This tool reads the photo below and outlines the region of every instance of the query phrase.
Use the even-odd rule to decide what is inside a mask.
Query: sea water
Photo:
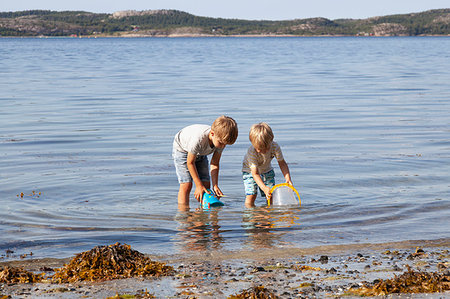
[[[6,260],[33,253],[33,257],[68,257],[96,246],[122,242],[144,253],[165,254],[228,250],[255,250],[263,248],[301,248],[332,244],[378,243],[409,240],[449,239],[450,194],[450,37],[395,37],[391,38],[313,37],[309,38],[116,38],[91,39],[55,38],[0,39],[0,258]],[[178,211],[177,206],[178,184],[171,156],[173,136],[183,127],[194,123],[209,124],[221,114],[232,116],[239,124],[239,136],[235,144],[225,148],[220,163],[219,186],[227,197],[223,198],[224,207],[203,212],[191,194],[191,211]],[[255,209],[245,208],[241,168],[242,159],[249,145],[248,132],[251,125],[262,121],[269,123],[288,163],[293,182],[301,197],[302,207],[268,207],[265,198],[257,197]],[[284,182],[277,163],[273,161],[277,183]]]

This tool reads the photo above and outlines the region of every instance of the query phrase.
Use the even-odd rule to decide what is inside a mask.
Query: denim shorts
[[[260,191],[261,196],[265,197],[265,193],[259,187],[255,181],[251,173],[245,172],[243,172],[243,178],[245,190],[245,194],[248,195],[256,195],[257,193],[257,189],[261,190]],[[275,173],[273,169],[269,171],[260,175],[265,185],[271,188],[275,185]]]
[[[186,183],[193,181],[187,166],[187,159],[188,153],[185,153],[175,150],[174,149],[172,155],[173,157],[179,184]],[[202,182],[210,182],[209,168],[209,164],[207,156],[197,156],[195,163],[199,177]]]

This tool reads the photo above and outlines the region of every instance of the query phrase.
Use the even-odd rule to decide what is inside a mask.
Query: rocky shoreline
[[[72,38],[92,39],[101,38],[266,38],[270,37],[277,38],[305,38],[328,37],[340,38],[343,37],[364,37],[369,38],[394,37],[390,35],[368,36],[348,35],[303,35],[281,34],[243,34],[225,35],[203,34],[164,34],[146,34],[126,33],[121,34],[112,34],[108,35],[104,34],[90,35],[59,36],[0,36],[0,38],[20,38],[18,39],[37,38],[51,39]],[[432,35],[429,34],[425,35],[417,35],[413,37],[450,37],[450,34],[446,35],[438,34]],[[411,37],[408,35],[395,35],[395,37]]]
[[[380,16],[363,19],[340,19],[332,20],[321,17],[275,21],[267,20],[248,20],[216,18],[196,16],[186,12],[175,10],[122,11],[111,14],[105,13],[95,13],[79,11],[56,11],[34,10],[11,12],[0,12],[0,36],[74,36],[121,35],[132,34],[158,36],[187,35],[236,36],[269,35],[282,36],[286,35],[301,36],[409,36],[432,35],[449,35],[448,25],[450,18],[450,9],[446,8],[399,15]]]
[[[400,276],[412,270],[424,273],[436,273],[444,278],[443,293],[427,293],[427,298],[442,298],[450,295],[449,250],[449,239],[432,241],[414,241],[379,244],[362,244],[355,246],[327,246],[305,249],[270,249],[242,252],[201,252],[186,256],[180,255],[161,257],[148,256],[153,260],[161,260],[175,269],[174,275],[158,278],[134,278],[97,282],[57,283],[45,282],[29,284],[0,283],[0,298],[106,298],[110,297],[121,298],[176,298],[225,298],[255,287],[263,287],[279,298],[309,298],[338,297],[356,298],[360,296],[354,291],[372,287],[381,281]],[[25,260],[1,262],[0,268],[6,266],[23,268],[36,273],[49,270],[67,263],[69,259],[31,259]],[[417,294],[399,295],[399,298],[423,298],[424,292]]]

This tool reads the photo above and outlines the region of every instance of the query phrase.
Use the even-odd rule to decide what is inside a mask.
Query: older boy
[[[226,145],[234,144],[238,135],[238,129],[236,121],[230,117],[225,116],[221,116],[213,122],[212,126],[196,124],[184,128],[177,133],[174,139],[173,146],[173,157],[178,178],[180,185],[178,195],[178,202],[179,208],[184,209],[189,207],[189,195],[194,181],[195,185],[194,195],[198,202],[202,199],[203,195],[210,187],[210,177],[208,169],[208,160],[207,155],[213,154],[211,161],[211,173],[212,189],[218,197],[224,196],[218,185],[219,162],[222,152]]]
[[[262,123],[255,124],[250,128],[249,138],[252,144],[249,148],[243,160],[243,178],[246,194],[245,207],[253,207],[257,194],[257,189],[259,188],[262,196],[266,196],[270,200],[270,190],[275,184],[275,173],[271,165],[271,161],[274,157],[277,159],[278,163],[286,182],[287,183],[292,185],[289,168],[284,158],[280,147],[277,143],[273,141],[274,137],[272,130],[267,123],[262,122]]]

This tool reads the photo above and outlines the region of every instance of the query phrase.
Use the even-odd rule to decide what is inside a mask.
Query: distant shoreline
[[[450,37],[450,34],[446,35],[418,35],[412,36],[408,35],[384,36],[368,36],[346,35],[271,35],[267,34],[261,35],[209,35],[199,34],[197,35],[193,34],[179,35],[181,34],[165,35],[98,35],[76,36],[0,36],[0,39],[4,38],[23,39],[81,39],[114,38],[131,38],[129,39],[138,38],[322,38],[320,37],[329,38],[341,38],[345,37],[366,38],[404,38],[429,37]]]
[[[380,16],[363,19],[340,19],[332,20],[321,17],[277,21],[228,19],[196,16],[182,11],[172,10],[123,11],[110,14],[95,13],[80,11],[65,11],[33,10],[14,12],[0,12],[0,36],[9,37],[35,36],[96,37],[233,37],[292,37],[343,36],[450,36],[450,8],[444,8],[414,13]]]

